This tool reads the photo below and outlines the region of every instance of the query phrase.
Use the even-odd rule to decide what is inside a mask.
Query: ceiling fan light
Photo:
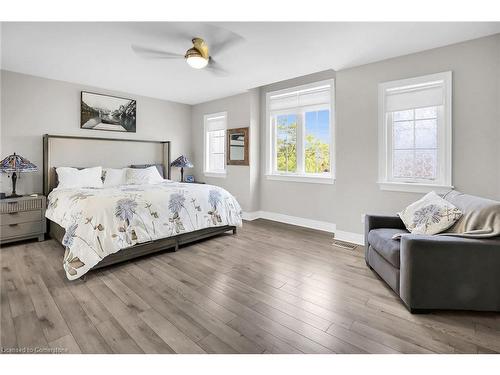
[[[187,61],[188,65],[195,69],[201,69],[207,66],[208,62],[208,60],[201,56],[187,56],[186,59],[186,63]]]

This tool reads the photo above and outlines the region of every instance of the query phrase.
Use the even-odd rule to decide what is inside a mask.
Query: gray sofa
[[[401,219],[397,216],[367,215],[365,222],[365,257],[367,265],[377,273],[400,297],[411,313],[420,313],[432,310],[455,310],[500,311],[500,237],[484,238],[466,238],[454,236],[426,235],[413,235],[407,232]],[[394,240],[390,237],[397,233],[408,233],[399,240]]]

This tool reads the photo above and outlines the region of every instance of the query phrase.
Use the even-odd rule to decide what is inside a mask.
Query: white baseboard
[[[334,223],[309,219],[272,212],[264,211],[255,211],[253,212],[243,212],[242,216],[243,220],[252,221],[260,218],[279,222],[303,227],[332,233],[336,239],[361,245],[364,245],[364,236],[361,234],[337,230]]]
[[[266,219],[270,220],[303,227],[319,230],[332,233],[335,233],[336,228],[335,224],[327,222],[308,219],[282,214],[264,211],[260,211],[260,218]]]
[[[260,215],[261,211],[247,212],[242,211],[242,219],[248,221],[252,221],[260,218],[261,217]]]
[[[322,221],[313,220],[277,213],[265,211],[256,211],[252,212],[243,212],[242,216],[243,220],[252,221],[258,219],[265,219],[298,226],[319,230],[334,233],[336,228],[335,224]]]
[[[335,233],[335,239],[342,241],[353,243],[364,246],[364,236],[365,235],[352,232],[343,231],[337,230]]]

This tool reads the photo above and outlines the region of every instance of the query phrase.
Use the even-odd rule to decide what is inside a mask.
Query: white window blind
[[[215,116],[213,117],[207,116],[206,121],[206,130],[208,131],[212,131],[225,130],[226,128],[226,116],[224,115],[218,115],[220,116]]]
[[[289,109],[306,106],[321,105],[321,104],[330,105],[332,87],[330,85],[323,85],[318,87],[307,89],[294,91],[270,96],[270,100],[269,107],[270,111],[273,111]]]
[[[387,89],[386,92],[386,111],[389,112],[400,111],[417,108],[432,107],[443,105],[445,92],[444,87],[444,81],[439,81],[420,85],[415,85],[406,87]]]

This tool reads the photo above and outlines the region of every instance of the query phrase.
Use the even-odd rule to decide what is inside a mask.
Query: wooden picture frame
[[[234,165],[249,166],[249,130],[248,126],[243,128],[237,128],[227,129],[226,138],[227,139],[226,144],[226,165]]]

